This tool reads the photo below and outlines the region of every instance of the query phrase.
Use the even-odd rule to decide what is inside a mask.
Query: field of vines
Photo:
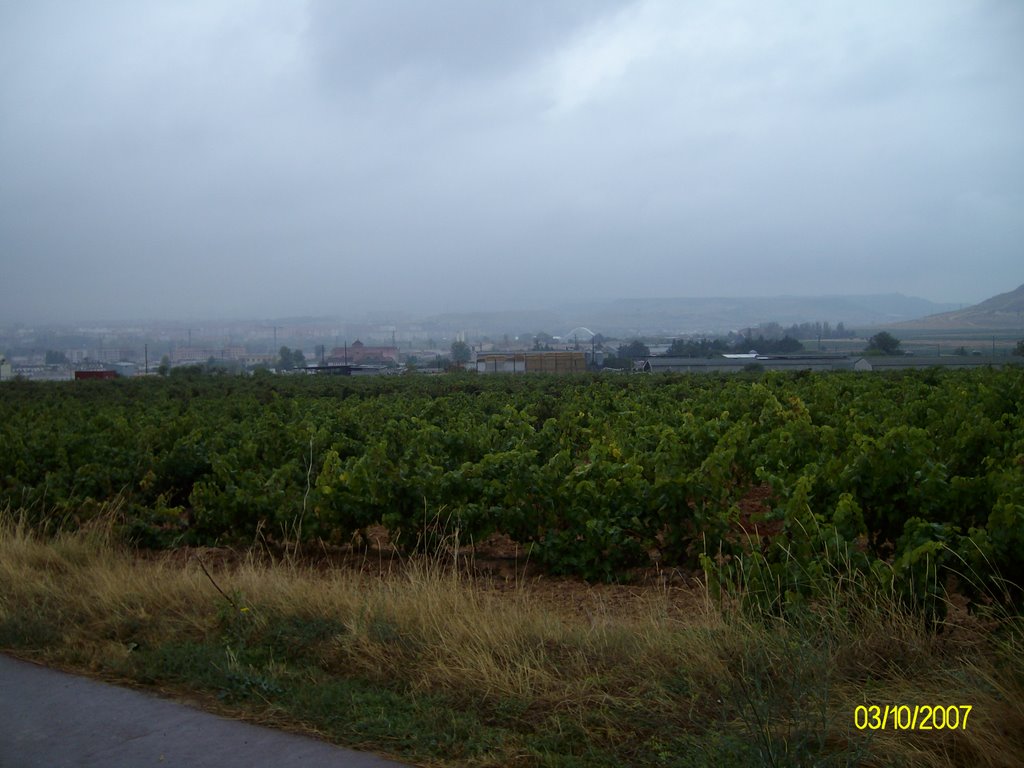
[[[634,569],[652,566],[700,571],[716,586],[741,587],[746,596],[782,609],[852,577],[887,582],[912,605],[936,614],[950,586],[975,603],[1020,603],[1024,561],[1024,370],[999,370],[708,376],[413,376],[371,380],[307,377],[175,375],[154,379],[56,383],[11,382],[0,385],[0,507],[39,527],[76,527],[115,507],[126,536],[142,547],[252,543],[254,536],[345,544],[381,524],[400,548],[427,552],[455,530],[463,543],[505,533],[549,571],[597,580],[626,580]],[[743,519],[740,503],[754,488],[769,501],[760,519]]]

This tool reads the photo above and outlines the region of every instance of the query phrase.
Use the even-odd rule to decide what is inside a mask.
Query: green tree
[[[158,374],[161,376],[165,376],[169,375],[171,368],[171,363],[170,359],[168,355],[164,355],[161,359],[161,361],[157,369]]]
[[[698,340],[686,339],[675,339],[667,351],[666,355],[674,357],[709,358],[727,351],[729,347],[726,341],[719,339],[709,339],[703,338]]]
[[[638,339],[627,344],[620,346],[617,351],[617,357],[633,360],[644,357],[650,356],[650,348]]]
[[[283,370],[291,370],[297,368],[305,367],[305,359],[304,354],[301,349],[290,350],[287,346],[282,346],[279,351],[279,358],[276,368]]]
[[[551,342],[555,341],[554,337],[547,333],[542,331],[533,335],[533,351],[551,350]]]
[[[892,335],[884,331],[876,334],[870,338],[868,344],[863,351],[867,354],[882,355],[893,355],[902,354],[899,349],[900,341]]]
[[[291,350],[286,346],[282,345],[279,350],[279,356],[276,367],[281,370],[288,370],[294,367],[292,361]]]
[[[456,341],[451,344],[451,358],[454,363],[459,364],[468,362],[471,358],[471,350],[468,344],[463,341]]]
[[[787,335],[780,339],[767,339],[760,336],[755,340],[747,339],[737,346],[738,351],[745,351],[748,347],[752,347],[761,353],[784,354],[798,352],[804,349],[803,345],[797,340]]]

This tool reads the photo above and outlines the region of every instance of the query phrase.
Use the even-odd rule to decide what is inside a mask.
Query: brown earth
[[[453,567],[489,590],[501,593],[525,590],[530,596],[583,615],[631,610],[645,600],[667,600],[674,609],[691,608],[707,600],[702,572],[678,568],[663,568],[658,563],[660,552],[652,551],[652,563],[649,567],[630,569],[619,584],[589,583],[580,578],[551,575],[530,558],[530,546],[517,543],[505,534],[494,533],[481,543],[457,542],[453,536],[445,540],[441,552],[431,556],[431,562],[447,568]],[[330,544],[322,541],[293,545],[282,544],[261,537],[253,547],[182,547],[164,552],[142,554],[148,558],[160,559],[183,565],[194,560],[212,572],[252,561],[268,565],[285,563],[322,571],[341,569],[378,577],[400,574],[421,556],[403,554],[392,543],[384,526],[373,526],[365,531],[365,537],[344,545]],[[765,485],[750,488],[739,502],[740,516],[734,527],[737,540],[763,543],[780,532],[782,521],[767,519],[771,508],[771,489]]]

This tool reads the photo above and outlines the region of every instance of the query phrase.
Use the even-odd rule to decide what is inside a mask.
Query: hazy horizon
[[[1024,216],[1024,4],[1010,0],[835,4],[743,0],[711,5],[660,0],[542,0],[492,5],[463,0],[357,3],[342,0],[70,3],[0,1],[0,323],[87,322],[357,315],[374,311],[418,314],[546,308],[572,302],[626,298],[814,296],[900,293],[940,303],[971,305],[1023,283]]]
[[[421,325],[483,322],[492,332],[500,327],[502,331],[542,330],[564,324],[606,326],[609,322],[622,324],[627,317],[650,326],[654,318],[688,318],[692,322],[704,323],[697,332],[724,332],[735,327],[770,322],[792,323],[823,322],[872,327],[879,324],[886,315],[913,319],[970,306],[962,303],[938,302],[896,293],[808,295],[631,298],[601,298],[552,306],[467,309],[448,312],[422,312],[375,309],[362,312],[291,315],[207,316],[95,318],[78,318],[64,321],[16,322],[0,323],[0,328],[33,327],[38,329],[109,328],[113,330],[133,327],[204,330],[210,327],[227,326],[278,328],[337,324],[353,326],[406,327]]]

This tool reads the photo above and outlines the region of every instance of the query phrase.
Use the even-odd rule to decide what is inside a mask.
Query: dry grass
[[[53,664],[202,695],[222,708],[425,762],[453,765],[746,765],[843,765],[1012,766],[1024,763],[1024,659],[1019,621],[1005,618],[985,624],[964,614],[938,635],[882,598],[837,599],[798,620],[757,619],[714,604],[700,588],[652,588],[611,602],[577,584],[563,587],[586,593],[585,610],[560,607],[531,581],[506,591],[432,561],[413,562],[383,578],[345,570],[324,571],[248,558],[233,564],[138,556],[117,544],[108,529],[42,538],[9,520],[0,527],[0,647]],[[481,735],[475,747],[463,735],[435,748],[424,746],[436,733],[392,739],[385,725],[354,735],[337,729],[337,698],[311,705],[309,693],[348,680],[447,712],[444,716]],[[860,732],[852,726],[856,704],[973,704],[968,729],[952,732]],[[392,729],[437,728],[416,710]],[[345,717],[387,718],[376,698],[366,711]],[[202,666],[200,650],[214,660]]]

